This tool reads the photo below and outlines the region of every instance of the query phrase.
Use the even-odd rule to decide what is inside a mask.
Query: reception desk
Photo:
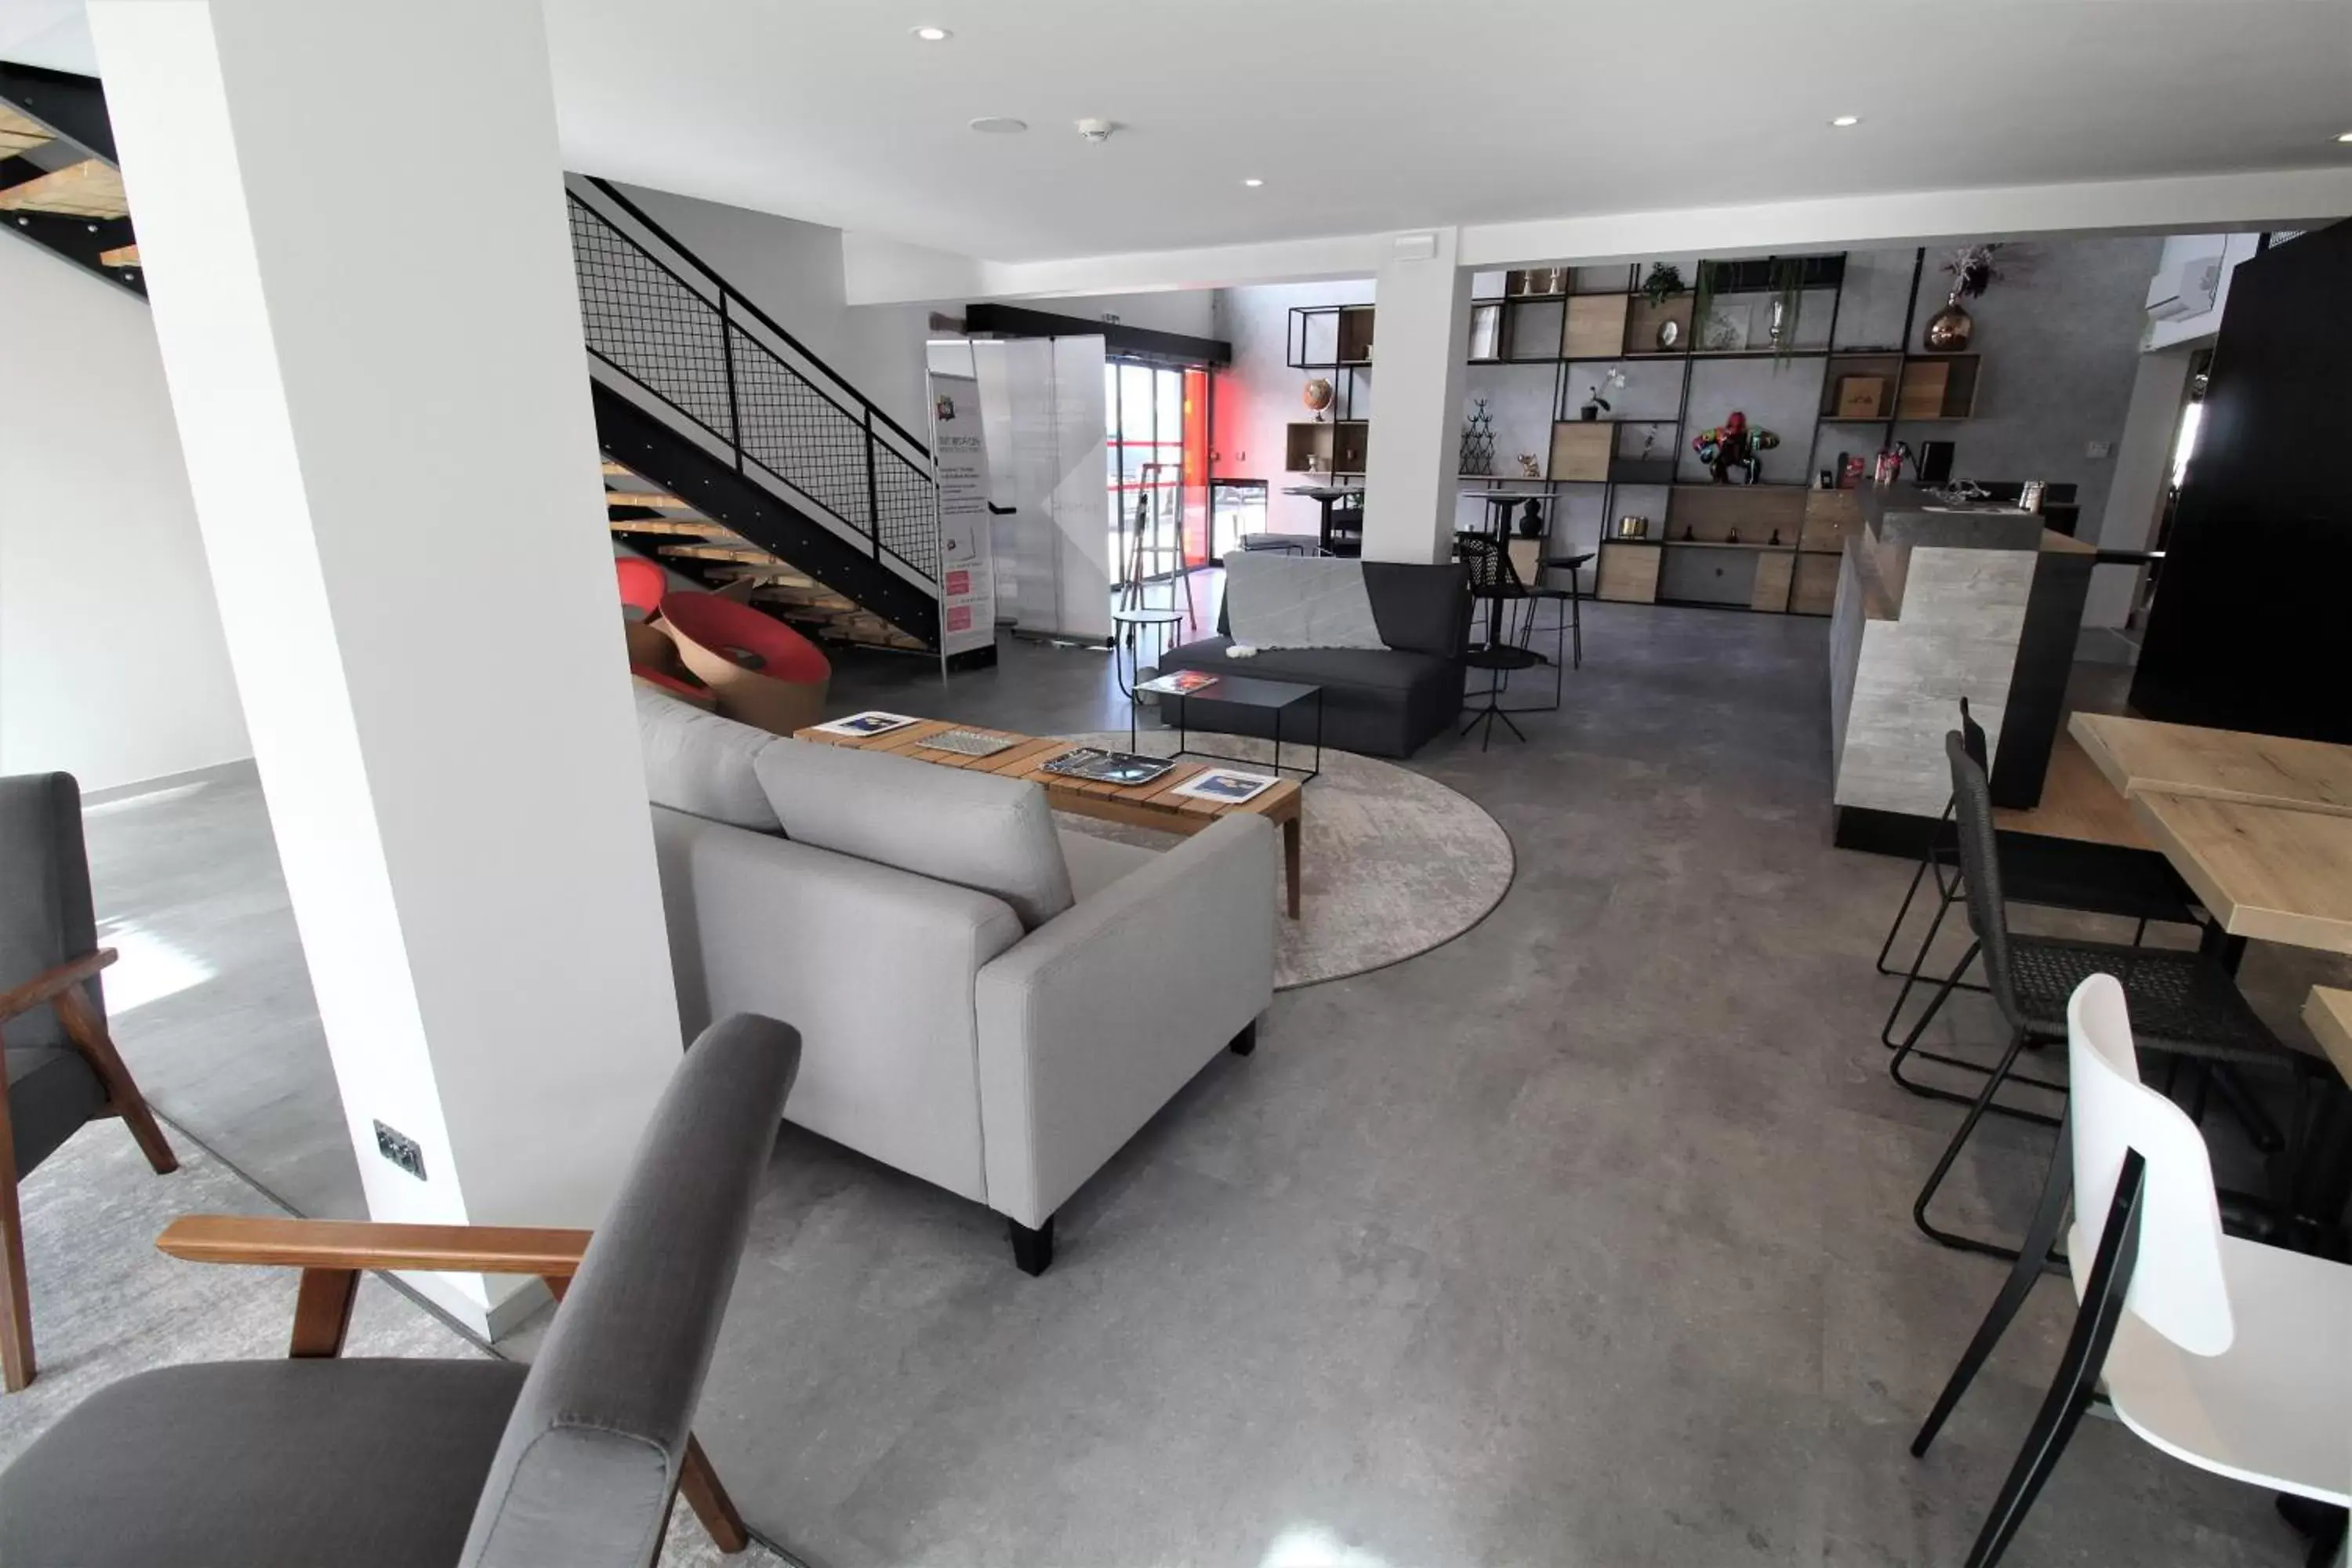
[[[1939,817],[1951,791],[1942,737],[1958,725],[1961,697],[1988,734],[1995,805],[2027,810],[2038,804],[2063,716],[2064,694],[2095,552],[2092,546],[2049,531],[2037,515],[2007,506],[1951,504],[1912,485],[1856,490],[1863,522],[1845,540],[1832,620],[1830,675],[1836,841],[1845,847],[1916,851],[1920,833]]]

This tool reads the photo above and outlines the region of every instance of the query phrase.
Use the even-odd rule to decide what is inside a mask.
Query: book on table
[[[1218,683],[1219,677],[1213,673],[1181,669],[1139,684],[1135,688],[1138,691],[1166,695],[1184,696],[1197,693]]]
[[[917,718],[879,710],[867,710],[813,727],[821,732],[854,738],[865,738],[891,732],[919,722]]]
[[[1123,785],[1135,785],[1151,782],[1171,771],[1175,764],[1169,760],[1091,747],[1080,747],[1044,764],[1042,771],[1063,776]]]
[[[1276,776],[1212,767],[1171,790],[1171,795],[1230,804],[1241,804],[1255,798],[1279,782]]]

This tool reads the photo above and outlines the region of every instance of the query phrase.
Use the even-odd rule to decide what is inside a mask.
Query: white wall
[[[69,770],[86,790],[104,789],[250,756],[148,307],[136,297],[31,244],[0,238],[0,381],[12,390],[0,427],[0,773]]]
[[[1232,342],[1233,364],[1215,377],[1213,433],[1213,472],[1220,478],[1262,479],[1269,484],[1267,531],[1314,535],[1318,529],[1319,509],[1312,500],[1282,494],[1286,487],[1311,482],[1307,475],[1285,472],[1286,425],[1313,417],[1301,400],[1305,383],[1319,374],[1341,384],[1342,372],[1302,372],[1288,367],[1286,346],[1290,310],[1296,307],[1373,302],[1375,290],[1372,278],[1343,281],[1240,288],[1214,291],[1212,336]],[[1365,366],[1355,371],[1353,417],[1370,418],[1374,370]],[[1328,344],[1318,349],[1314,357],[1330,357]]]
[[[2150,546],[2170,478],[2172,451],[2185,399],[2193,348],[2183,346],[2140,355],[2136,369],[2129,406],[2116,450],[2115,478],[2097,532],[2084,534],[2105,549],[2142,550]],[[2121,565],[2095,566],[2083,619],[2085,626],[2125,626],[2145,569]]]
[[[2172,236],[2165,239],[2152,284],[2159,279],[2168,280],[2178,276],[2179,268],[2193,259],[2218,257],[2222,263],[2211,309],[2193,315],[2148,322],[2142,346],[2152,351],[2211,338],[2219,330],[2236,266],[2256,254],[2261,237],[2252,233]]]

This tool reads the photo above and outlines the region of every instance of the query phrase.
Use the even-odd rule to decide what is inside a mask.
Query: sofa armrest
[[[982,965],[1020,941],[1023,928],[1010,906],[986,894],[836,853],[656,807],[655,836],[682,1022],[689,1037],[714,1018],[745,1011],[789,1021],[803,1036],[802,1068],[786,1107],[787,1120],[976,1202],[985,1200],[975,1068],[974,979]]]
[[[1063,914],[981,969],[977,989],[981,1104],[989,1206],[1034,1229],[1043,1222],[1220,1050],[1262,1013],[1271,1000],[1277,856],[1275,826],[1258,816],[1228,816]]]

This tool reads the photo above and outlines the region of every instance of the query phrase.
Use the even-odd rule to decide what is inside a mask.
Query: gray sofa
[[[1255,816],[1229,817],[1161,852],[1058,830],[1037,785],[904,758],[776,738],[639,688],[636,698],[674,969],[686,1029],[739,1010],[793,1019],[804,1043],[787,1120],[1006,1215],[1018,1264],[1034,1274],[1051,1261],[1053,1213],[1221,1049],[1248,1049],[1255,1018],[1271,1002],[1277,858],[1273,827]]]
[[[1224,651],[1233,645],[1228,614],[1221,610],[1218,636],[1179,646],[1159,661],[1162,672],[1187,669],[1313,683],[1323,688],[1323,742],[1339,750],[1387,757],[1409,757],[1422,743],[1450,728],[1463,706],[1470,609],[1466,572],[1459,565],[1365,562],[1360,563],[1383,648],[1264,648],[1246,660],[1229,659]],[[1201,697],[1185,700],[1186,723],[1195,729],[1272,739],[1274,719],[1267,711]],[[1310,739],[1313,721],[1284,718],[1285,742]],[[1279,570],[1286,563],[1276,557],[1263,563]]]

